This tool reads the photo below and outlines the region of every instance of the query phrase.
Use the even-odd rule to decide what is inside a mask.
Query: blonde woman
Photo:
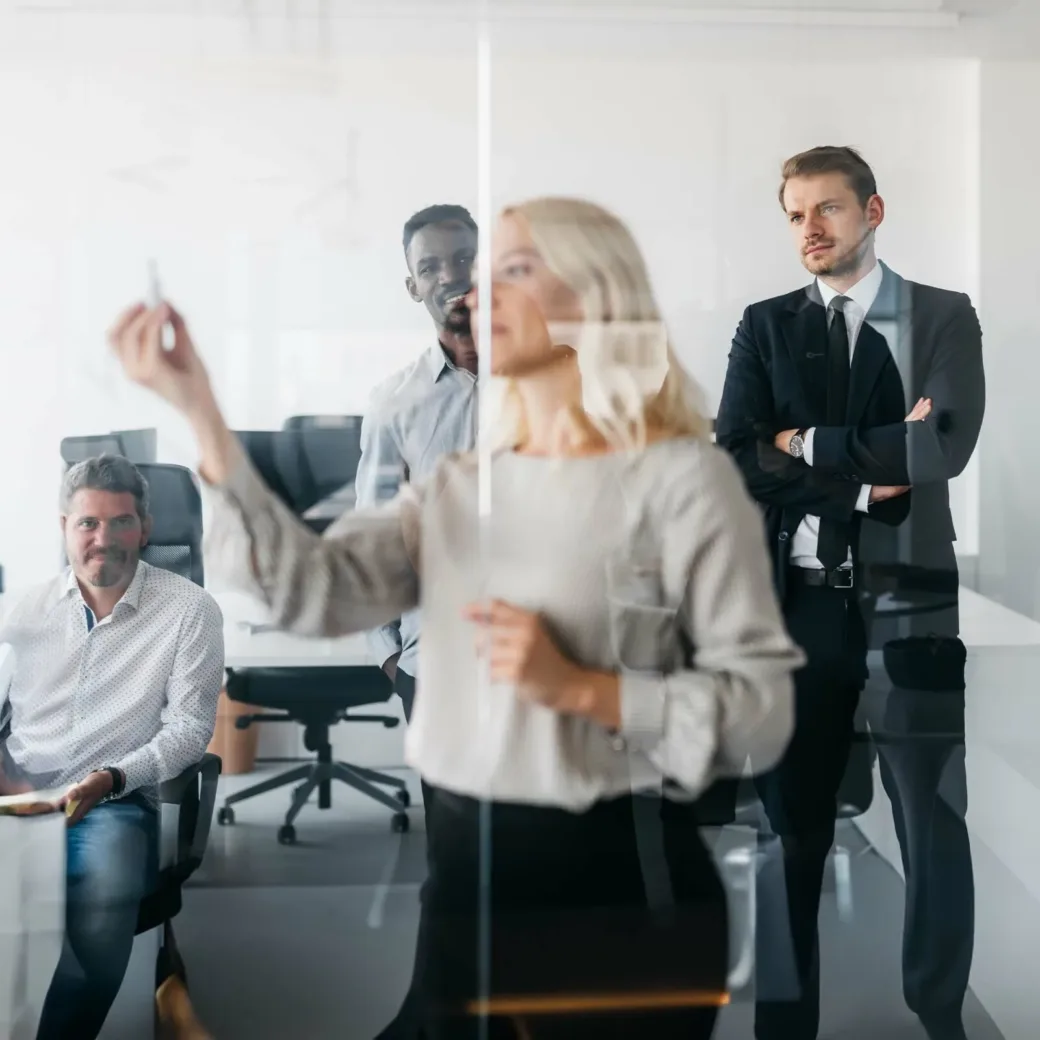
[[[168,306],[130,308],[113,327],[111,341],[131,379],[163,395],[191,420],[201,451],[200,472],[214,501],[211,562],[268,603],[279,624],[301,634],[328,636],[370,629],[423,602],[424,640],[406,758],[435,791],[415,980],[423,1037],[476,1035],[476,1015],[491,1015],[493,1036],[709,1037],[723,992],[727,961],[725,895],[687,806],[716,776],[772,765],[784,750],[792,725],[792,672],[803,659],[785,632],[774,596],[759,515],[729,458],[711,445],[668,343],[639,250],[622,222],[596,205],[569,199],[538,199],[504,210],[492,238],[492,286],[469,296],[470,308],[491,307],[493,373],[509,381],[490,469],[490,517],[479,517],[480,471],[475,456],[448,457],[424,487],[406,487],[390,507],[346,516],[323,540],[312,535],[263,486],[226,425],[182,318]],[[174,350],[162,350],[159,331],[166,321],[177,330]],[[648,884],[640,858],[664,870]]]

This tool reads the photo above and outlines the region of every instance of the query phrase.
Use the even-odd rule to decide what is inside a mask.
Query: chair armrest
[[[206,752],[203,758],[176,777],[160,785],[160,795],[162,803],[179,805],[176,858],[174,870],[182,881],[191,875],[202,861],[211,827],[216,800],[218,779],[222,768],[220,757]]]
[[[214,776],[219,776],[222,764],[220,757],[206,752],[200,761],[190,766],[175,778],[161,783],[160,788],[160,799],[162,803],[180,805],[189,786],[197,786],[198,777],[215,769]]]

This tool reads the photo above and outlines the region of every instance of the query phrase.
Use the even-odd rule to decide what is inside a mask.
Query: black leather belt
[[[799,584],[811,587],[826,587],[838,589],[852,589],[854,585],[854,572],[852,568],[840,568],[832,570],[802,568],[791,566],[789,570],[789,580],[794,584]]]

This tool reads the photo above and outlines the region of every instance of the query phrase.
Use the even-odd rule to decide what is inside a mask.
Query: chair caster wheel
[[[279,828],[277,838],[279,844],[286,845],[292,845],[296,843],[296,834],[295,829],[291,824],[286,824]]]
[[[395,796],[404,808],[410,807],[411,803],[410,792],[406,789],[403,788],[396,791]]]
[[[405,833],[409,830],[410,822],[408,815],[405,813],[396,813],[392,818],[391,825],[393,833]]]
[[[222,826],[231,825],[235,824],[235,816],[231,807],[224,807],[219,808],[217,815],[217,823]]]

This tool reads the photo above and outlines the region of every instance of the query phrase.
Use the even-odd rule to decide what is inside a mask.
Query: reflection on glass
[[[795,1037],[924,1027],[932,1037],[990,1039],[1036,1020],[1026,966],[1040,925],[1028,826],[1038,782],[1033,699],[1037,557],[1030,445],[1036,441],[1033,151],[1022,116],[1040,94],[1031,4],[885,4],[900,11],[778,11],[775,4],[492,3],[474,5],[266,4],[21,10],[0,15],[5,156],[0,178],[1,437],[9,506],[0,512],[1,625],[7,639],[26,591],[54,578],[61,535],[52,517],[62,439],[155,429],[154,457],[201,470],[218,505],[206,578],[224,613],[227,661],[360,669],[380,700],[365,725],[329,724],[320,741],[296,723],[237,728],[257,707],[223,698],[213,746],[224,758],[220,816],[180,918],[199,996],[217,1033],[374,1035],[401,1009],[387,1036],[455,1026],[521,1035],[608,1035],[651,1001],[709,993],[720,1008],[715,1034]],[[717,718],[686,729],[684,747],[703,751],[703,776],[653,742],[658,716],[595,720],[530,695],[527,681],[485,680],[504,629],[577,665],[617,672],[619,693],[664,682],[668,720],[675,675],[712,666],[676,582],[684,545],[665,524],[705,483],[684,468],[702,447],[697,423],[657,494],[639,476],[674,447],[618,422],[654,395],[678,363],[705,389],[696,399],[762,510],[785,630],[809,660],[796,674],[796,723],[786,750],[780,727],[745,765],[739,748],[698,743]],[[190,326],[230,427],[274,444],[293,415],[366,419],[358,481],[305,511],[313,486],[286,486],[245,447],[278,504],[196,442],[195,421],[115,377],[104,334],[119,307],[146,292],[147,257]],[[31,711],[13,651],[0,645],[4,785],[29,801],[0,803],[0,827],[61,823],[61,847],[101,806],[67,831],[60,812],[31,817],[96,766],[69,750],[64,763],[27,755]],[[714,866],[684,831],[698,829],[729,884],[729,973],[685,959],[628,970],[642,939],[614,954],[614,925],[697,905],[711,918],[677,928],[689,948],[716,934]],[[356,765],[393,807],[335,784],[235,800],[282,775]],[[495,307],[498,364],[483,342],[478,406],[497,447],[483,483],[461,464],[477,433],[476,327]],[[575,201],[586,197],[625,218],[646,263],[636,277],[613,224]],[[340,550],[381,509],[398,518],[391,534],[376,522],[354,556]],[[6,893],[21,885],[29,855],[0,857]],[[429,858],[436,865],[417,951],[412,939]],[[473,295],[473,212],[481,216],[482,283]],[[260,529],[223,538],[228,504]],[[490,76],[475,77],[474,29],[483,29]],[[712,521],[737,528],[723,495],[712,493]],[[710,607],[722,619],[735,610],[726,580]],[[632,793],[631,825],[601,808]],[[0,953],[0,1035],[11,980]],[[340,680],[293,685],[302,703]],[[541,323],[559,363],[541,365]],[[779,160],[797,152],[779,195]],[[498,225],[497,205],[528,198]],[[291,811],[297,844],[278,844]],[[987,332],[984,374],[975,305]],[[870,170],[840,144],[860,144]]]

